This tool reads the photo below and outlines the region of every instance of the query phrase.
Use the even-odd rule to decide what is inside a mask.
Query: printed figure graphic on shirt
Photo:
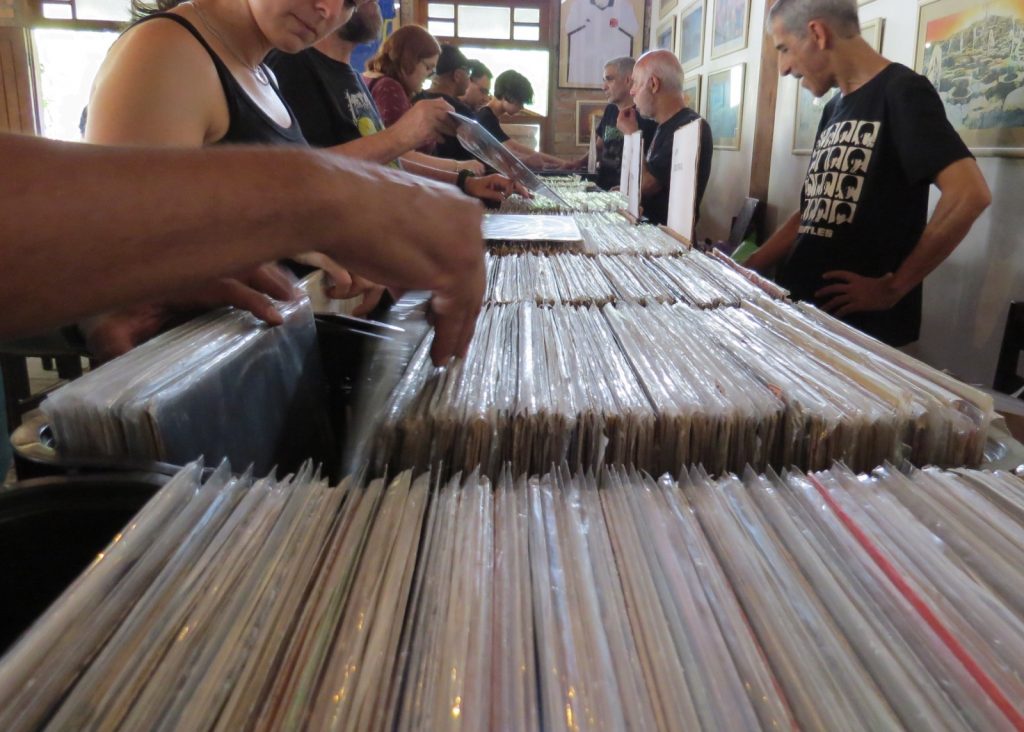
[[[378,123],[379,118],[371,101],[363,91],[356,92],[345,91],[344,99],[348,107],[349,118],[356,120],[356,125],[362,137],[366,137],[377,133],[381,129]]]
[[[831,238],[835,231],[833,227],[853,223],[871,158],[872,148],[878,137],[881,123],[847,120],[829,127],[821,133],[810,163],[804,189],[806,202],[801,217],[801,230],[813,231],[816,235]]]
[[[864,150],[859,148],[855,148],[848,151],[847,156],[842,169],[847,172],[854,173],[861,173],[866,172],[868,165],[868,161],[870,158],[870,152]]]
[[[631,56],[633,40],[642,29],[631,0],[566,0],[565,4],[571,6],[561,12],[567,13],[566,28],[568,43],[568,60],[567,81],[572,84],[600,86],[604,61],[614,57]]]
[[[856,122],[852,121],[847,121],[840,126],[837,138],[837,142],[843,144],[849,144],[853,136],[856,126]]]

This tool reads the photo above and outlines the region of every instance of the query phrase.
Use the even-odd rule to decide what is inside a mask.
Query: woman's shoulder
[[[211,117],[210,99],[215,98],[220,85],[216,69],[207,50],[186,26],[164,15],[133,25],[113,44],[94,81],[89,115],[91,131],[104,138],[93,141],[134,143],[155,142],[186,142],[169,129],[161,129],[176,117],[183,128],[193,127],[180,120],[195,120],[201,127]],[[182,129],[180,134],[186,134],[190,143],[198,133],[196,129]],[[155,124],[156,120],[166,118],[166,122]],[[149,139],[150,134],[161,139]]]

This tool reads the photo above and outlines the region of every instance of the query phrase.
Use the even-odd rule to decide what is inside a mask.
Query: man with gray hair
[[[800,206],[746,263],[762,273],[781,263],[776,279],[797,299],[811,301],[859,329],[896,347],[909,344],[919,339],[923,279],[951,253],[990,202],[990,193],[976,162],[948,120],[936,90],[926,78],[881,56],[861,38],[856,0],[777,0],[768,12],[767,27],[777,50],[780,75],[792,75],[818,98],[837,86],[841,93],[825,105],[807,175],[813,181],[831,169],[844,184],[824,189],[804,184]],[[934,182],[941,194],[931,220],[927,220],[929,190]]]
[[[641,205],[644,215],[654,223],[666,224],[672,161],[673,134],[680,128],[693,122],[700,124],[700,145],[697,186],[694,208],[695,220],[699,217],[700,204],[710,175],[713,144],[709,124],[687,106],[683,88],[684,73],[678,58],[669,50],[654,50],[643,54],[637,61],[633,70],[630,94],[636,106],[620,110],[617,127],[626,135],[638,130],[638,115],[655,119],[658,124],[653,140],[648,149],[644,162],[641,184]]]
[[[634,60],[629,56],[612,59],[606,62],[603,71],[602,88],[609,102],[596,128],[596,142],[598,157],[597,186],[607,190],[619,185],[624,138],[622,133],[616,126],[620,109],[632,107],[633,102],[629,92],[631,86]],[[658,124],[653,120],[640,117],[639,128],[643,134],[644,145],[645,149],[649,148]]]

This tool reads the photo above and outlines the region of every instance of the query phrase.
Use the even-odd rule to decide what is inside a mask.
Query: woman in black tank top
[[[145,16],[125,31],[111,49],[94,82],[86,130],[86,141],[104,144],[194,147],[231,143],[260,144],[306,144],[298,124],[278,90],[272,74],[262,61],[273,47],[291,54],[311,45],[346,22],[355,8],[352,0],[163,0],[157,9],[143,8],[133,0],[135,14]],[[366,291],[374,303],[382,289],[350,274],[322,255],[312,253],[296,259],[301,263],[325,268],[340,286],[332,294],[351,298]],[[134,327],[132,313],[111,313],[85,325],[86,334],[107,332],[115,322],[122,331]],[[138,343],[153,335],[164,324],[152,316],[152,308],[146,310],[147,326],[140,332],[132,331],[132,342]],[[155,171],[154,185],[159,185],[159,171]]]

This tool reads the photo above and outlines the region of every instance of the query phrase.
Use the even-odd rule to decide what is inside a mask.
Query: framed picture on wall
[[[874,18],[876,19],[861,23],[861,37],[876,51],[881,53],[882,47],[885,18]]]
[[[582,147],[586,147],[590,145],[591,119],[596,117],[599,121],[603,114],[608,102],[604,100],[576,100],[576,145]]]
[[[711,127],[714,149],[738,150],[740,146],[745,76],[745,62],[707,75],[707,84],[705,108],[705,118]]]
[[[834,88],[818,99],[809,91],[797,82],[798,86],[794,124],[793,149],[793,154],[809,154],[812,150],[820,121],[825,105],[838,93],[838,89]]]
[[[686,97],[688,106],[694,110],[701,110],[700,102],[701,76],[702,75],[695,73],[686,77],[683,87],[683,92]]]
[[[914,69],[925,75],[937,89],[950,122],[976,155],[1024,156],[1024,45],[1020,41],[1024,26],[1024,0],[937,0],[920,6]]]
[[[701,65],[703,58],[704,28],[704,0],[699,0],[681,11],[679,18],[680,28],[680,59],[684,71],[688,71]]]
[[[747,44],[747,38],[749,15],[749,0],[714,0],[713,13],[711,51],[711,59],[717,58],[745,48]]]
[[[560,6],[559,63],[559,87],[597,89],[601,88],[604,63],[609,59],[624,56],[639,57],[644,44],[645,0],[563,0]]]
[[[671,12],[675,9],[678,3],[678,0],[661,0],[659,7],[658,18],[663,19]]]
[[[657,33],[655,37],[655,49],[665,49],[671,51],[675,54],[676,16],[673,15],[661,23],[658,27]]]

